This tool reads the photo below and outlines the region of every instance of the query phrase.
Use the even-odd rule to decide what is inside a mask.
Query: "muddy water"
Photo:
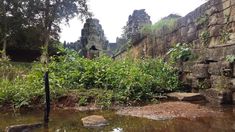
[[[43,129],[43,128],[35,130],[35,132],[102,132],[109,132],[111,131],[118,132],[122,131],[127,132],[235,132],[235,108],[231,107],[217,108],[213,108],[217,111],[222,111],[223,115],[219,117],[209,117],[186,119],[177,119],[162,121],[157,121],[139,118],[132,117],[128,117],[120,116],[116,115],[114,111],[106,111],[86,112],[66,111],[62,110],[52,111],[51,116],[50,124],[48,129]],[[5,127],[10,125],[30,123],[34,123],[41,122],[43,116],[42,111],[29,111],[31,112],[16,113],[8,112],[0,113],[0,132],[4,131]],[[92,115],[97,114],[102,115],[109,121],[109,125],[105,127],[101,128],[92,128],[88,129],[83,127],[81,122],[81,118],[87,116]]]

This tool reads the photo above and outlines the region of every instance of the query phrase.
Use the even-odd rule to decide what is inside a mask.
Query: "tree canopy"
[[[0,3],[0,44],[2,48],[3,53],[5,54],[7,46],[12,45],[19,47],[25,47],[19,44],[26,45],[30,45],[33,47],[39,47],[44,44],[45,49],[48,49],[48,46],[51,40],[59,40],[60,24],[63,22],[67,23],[71,18],[78,16],[82,20],[86,18],[91,16],[91,14],[88,10],[87,1],[85,0],[1,0]]]

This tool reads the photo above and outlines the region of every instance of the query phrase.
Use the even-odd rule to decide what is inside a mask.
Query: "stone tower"
[[[90,18],[86,20],[86,23],[85,23],[81,33],[81,44],[83,48],[83,53],[86,57],[88,55],[90,50],[95,49],[99,51],[97,52],[105,52],[107,50],[107,46],[108,42],[105,37],[104,32],[101,25],[100,26],[99,21],[98,19]]]
[[[125,32],[127,39],[132,39],[130,40],[135,41],[139,39],[140,37],[140,31],[143,26],[147,24],[152,24],[151,19],[150,21],[150,17],[145,11],[145,9],[140,9],[142,10],[134,10],[133,14],[129,16],[125,31]]]

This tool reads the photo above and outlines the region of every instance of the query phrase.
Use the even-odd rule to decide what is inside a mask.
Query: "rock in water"
[[[97,115],[93,115],[91,116],[85,117],[81,119],[84,126],[87,127],[99,127],[103,126],[108,125],[108,121],[102,116]]]
[[[204,96],[199,93],[183,93],[175,92],[173,93],[167,94],[167,96],[171,99],[179,101],[190,101],[188,102],[195,101],[204,101],[206,100]]]
[[[5,131],[8,132],[32,132],[33,130],[34,129],[42,127],[44,125],[41,123],[38,123],[34,124],[27,124],[15,125],[7,127]]]
[[[175,118],[179,118],[192,119],[203,117],[211,117],[216,116],[218,117],[222,115],[222,112],[217,112],[211,109],[204,106],[199,105],[186,102],[167,102],[163,103],[151,105],[139,107],[130,107],[118,110],[117,113],[118,115],[129,116],[144,118],[155,120],[167,120]]]

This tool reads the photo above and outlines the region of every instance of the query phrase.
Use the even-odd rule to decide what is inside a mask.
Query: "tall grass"
[[[178,18],[164,18],[166,19],[162,19],[155,23],[156,24],[150,25],[149,24],[144,26],[143,27],[140,32],[142,32],[140,33],[144,36],[151,35],[155,35],[157,31],[159,31],[163,29],[164,27],[165,29],[170,31],[174,29],[176,22]]]
[[[31,70],[32,64],[30,63],[14,62],[4,61],[0,61],[0,78],[10,80],[12,80],[18,77],[23,77]]]

